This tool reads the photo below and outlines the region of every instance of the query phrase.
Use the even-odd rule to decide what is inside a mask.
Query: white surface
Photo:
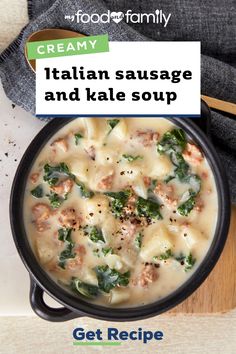
[[[17,107],[13,108],[10,100],[6,96],[0,83],[0,105],[1,109],[0,132],[0,211],[1,238],[0,257],[0,282],[1,286],[0,297],[0,315],[23,315],[31,313],[28,299],[29,295],[29,277],[17,253],[11,233],[9,219],[9,203],[10,191],[15,172],[21,157],[29,143],[39,130],[43,127],[44,123],[35,118],[30,114]]]

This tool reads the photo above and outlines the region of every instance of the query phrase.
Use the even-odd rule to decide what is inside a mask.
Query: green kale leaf
[[[92,298],[96,297],[99,293],[99,289],[97,286],[89,284],[86,283],[81,281],[79,278],[75,278],[73,277],[71,281],[71,282],[70,286],[73,291],[81,294],[87,298]]]
[[[102,233],[101,229],[99,229],[95,226],[90,226],[92,227],[86,227],[85,230],[85,234],[87,233],[89,237],[92,242],[96,243],[100,242],[105,243],[105,240]]]
[[[110,204],[112,211],[115,217],[119,217],[122,215],[122,211],[126,204],[130,195],[130,191],[121,191],[119,192],[106,192],[105,195],[106,195],[112,199],[111,203]]]
[[[66,248],[60,253],[59,257],[59,261],[58,265],[62,268],[65,269],[66,260],[68,259],[75,258],[76,254],[74,253],[73,252],[74,243],[70,242],[71,243],[67,243]]]
[[[195,200],[195,196],[191,195],[193,196],[191,196],[177,208],[178,213],[183,216],[188,216],[190,212],[191,212],[194,207],[196,202]]]
[[[133,156],[128,154],[124,154],[121,156],[129,162],[132,162],[137,160],[139,159],[143,159],[143,156],[137,155],[138,156]]]
[[[139,250],[141,248],[142,244],[143,234],[140,232],[139,232],[135,239],[135,245]]]
[[[159,260],[166,260],[173,257],[173,255],[171,249],[168,249],[166,252],[157,257]]]
[[[102,248],[102,252],[104,256],[105,256],[109,254],[113,254],[113,250],[110,246],[109,248]]]
[[[114,269],[111,269],[107,266],[97,266],[95,269],[98,281],[98,285],[99,289],[107,293],[109,293],[112,289],[118,285],[119,286],[127,286],[129,283],[130,273],[129,271],[124,273],[123,274]]]
[[[42,185],[38,185],[37,187],[32,190],[31,191],[31,195],[35,197],[36,198],[42,198],[43,196],[43,189]]]
[[[82,134],[78,133],[77,133],[75,135],[74,133],[75,140],[75,144],[78,145],[80,141],[83,137]]]
[[[164,134],[161,140],[157,145],[157,151],[160,153],[168,152],[172,151],[181,152],[185,149],[187,142],[186,136],[184,131],[180,128],[178,129],[174,129]]]
[[[94,196],[94,192],[90,190],[86,187],[84,183],[80,182],[79,181],[75,179],[76,185],[79,187],[81,195],[84,198],[92,198]]]
[[[179,255],[174,257],[178,262],[185,266],[184,270],[187,272],[188,271],[192,269],[196,262],[196,260],[193,256],[192,253],[189,253],[189,255],[185,255],[181,252]]]
[[[52,186],[56,185],[61,177],[66,176],[74,179],[74,177],[70,172],[68,166],[63,162],[55,166],[52,166],[48,164],[45,164],[44,169],[44,178],[43,176],[44,181],[48,182],[49,185]]]
[[[136,205],[137,212],[139,216],[142,216],[147,217],[151,219],[156,219],[158,220],[162,219],[162,216],[159,210],[160,208],[159,204],[157,202],[150,199],[147,199],[147,200],[141,197],[138,197]]]
[[[196,262],[196,259],[192,257],[194,256],[191,253],[187,256],[186,257],[184,263],[185,261],[185,270],[186,272],[192,269]]]
[[[187,182],[189,177],[188,175],[189,171],[189,166],[186,162],[183,157],[180,153],[172,152],[170,155],[171,160],[174,165],[176,166],[174,172],[175,177],[177,177],[178,178],[180,182]]]
[[[55,193],[49,193],[51,194],[47,195],[51,206],[54,209],[56,209],[60,207],[63,202],[67,199],[67,195],[66,194],[64,198]]]
[[[107,120],[107,123],[110,128],[109,134],[112,130],[113,128],[114,130],[114,127],[121,121],[118,119],[111,119]]]
[[[72,242],[71,235],[72,231],[72,228],[60,228],[58,231],[58,240],[65,242],[73,243]]]

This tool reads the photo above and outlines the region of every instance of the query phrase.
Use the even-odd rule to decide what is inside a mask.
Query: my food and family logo
[[[108,11],[101,14],[95,13],[90,14],[86,13],[79,9],[76,14],[70,15],[65,15],[65,19],[71,22],[84,23],[90,23],[88,22],[97,23],[109,23],[114,22],[118,24],[119,22],[124,21],[128,24],[130,23],[134,24],[141,23],[147,23],[147,24],[151,23],[163,25],[165,27],[167,26],[171,17],[171,13],[166,14],[163,10],[157,9],[151,13],[136,13],[129,9],[125,12],[120,11],[116,12],[108,10]]]
[[[127,331],[116,329],[118,328],[108,327],[105,332],[100,329],[92,330],[86,330],[82,327],[78,327],[73,330],[72,334],[73,338],[73,345],[80,346],[117,346],[121,345],[124,341],[135,341],[140,343],[147,344],[150,342],[158,342],[162,340],[164,336],[163,332],[158,330],[157,331],[145,330],[139,328],[135,330]]]

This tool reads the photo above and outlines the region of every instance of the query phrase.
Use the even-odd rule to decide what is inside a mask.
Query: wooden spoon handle
[[[45,29],[34,32],[30,35],[25,45],[25,56],[28,63],[32,70],[35,72],[36,68],[36,63],[35,59],[29,60],[27,56],[27,43],[29,42],[38,41],[51,40],[69,38],[83,37],[84,35],[80,33],[68,30],[60,29]]]
[[[236,115],[236,104],[229,102],[221,100],[211,97],[203,95],[200,97],[207,103],[209,107],[214,108],[221,111],[226,112],[231,114]]]

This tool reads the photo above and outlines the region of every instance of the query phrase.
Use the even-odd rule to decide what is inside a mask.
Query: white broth
[[[126,307],[148,304],[166,296],[178,288],[192,275],[204,258],[213,239],[217,220],[218,204],[214,177],[207,161],[200,149],[183,131],[165,118],[77,118],[67,124],[55,134],[40,152],[34,163],[27,181],[24,203],[24,222],[28,238],[40,265],[55,281],[76,295],[81,296],[93,302],[107,306]]]

